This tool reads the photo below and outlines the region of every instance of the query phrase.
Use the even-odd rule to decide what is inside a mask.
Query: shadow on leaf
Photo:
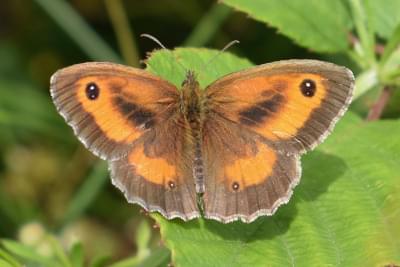
[[[348,167],[344,161],[340,158],[336,156],[322,152],[317,150],[304,156],[302,160],[303,171],[301,183],[299,186],[298,191],[299,191],[296,198],[306,195],[307,197],[302,199],[308,201],[316,201],[320,195],[324,194],[328,189],[331,184],[345,173]]]

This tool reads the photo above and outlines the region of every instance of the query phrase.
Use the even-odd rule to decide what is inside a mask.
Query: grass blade
[[[67,209],[63,222],[64,225],[72,221],[81,215],[90,205],[103,187],[105,183],[108,179],[108,173],[106,163],[100,160],[95,166],[93,170],[81,186],[71,201],[69,206]]]
[[[11,255],[4,250],[2,249],[0,249],[0,259],[2,259],[10,265],[8,266],[17,267],[21,267],[22,265]],[[2,266],[1,264],[0,262],[0,266]]]
[[[39,263],[43,266],[54,266],[54,261],[51,260],[45,257],[38,254],[34,249],[22,244],[12,240],[6,239],[1,239],[1,243],[3,247],[13,254],[18,256],[29,261]]]
[[[191,34],[184,43],[184,46],[201,46],[207,43],[213,36],[218,30],[226,19],[231,13],[231,9],[224,5],[216,3],[206,15],[199,22],[196,27]]]
[[[109,15],[112,24],[114,28],[123,57],[126,63],[134,67],[139,67],[139,62],[140,60],[138,55],[137,46],[133,38],[133,33],[132,29],[129,25],[129,21],[124,10],[123,3],[119,0],[105,0],[105,2]]]
[[[86,54],[94,60],[103,61],[122,62],[121,58],[110,48],[107,44],[82,18],[71,6],[68,2],[61,0],[35,0],[54,20],[79,46]]]

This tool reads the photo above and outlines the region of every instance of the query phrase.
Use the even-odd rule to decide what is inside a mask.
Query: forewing
[[[329,134],[337,120],[343,115],[351,101],[354,84],[354,78],[351,70],[329,63],[312,60],[287,60],[258,66],[247,70],[228,75],[211,84],[206,90],[209,113],[217,114],[260,135],[272,146],[281,151],[294,154],[302,153],[313,148],[323,140]]]
[[[132,144],[147,131],[171,117],[176,111],[179,95],[175,87],[167,82],[142,70],[132,68],[117,64],[93,62],[74,65],[58,71],[51,77],[51,94],[56,107],[59,112],[73,129],[75,133],[85,146],[95,154],[104,159],[114,159],[124,156],[130,149]]]

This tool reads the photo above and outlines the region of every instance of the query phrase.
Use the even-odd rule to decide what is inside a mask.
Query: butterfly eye
[[[98,98],[99,94],[99,88],[95,83],[91,82],[92,83],[88,83],[86,87],[86,95],[89,100],[94,100]]]
[[[314,96],[316,89],[316,85],[314,81],[310,79],[304,79],[300,85],[300,89],[303,95],[307,97],[311,97]]]

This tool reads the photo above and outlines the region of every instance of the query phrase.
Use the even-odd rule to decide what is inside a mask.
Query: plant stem
[[[119,57],[97,33],[93,30],[73,8],[70,3],[62,0],[35,0],[47,13],[79,46],[88,56],[97,61],[105,61],[122,62]]]
[[[370,110],[366,120],[368,121],[372,121],[377,120],[381,117],[382,114],[384,109],[388,102],[392,93],[391,87],[385,85],[378,99],[375,103]]]
[[[387,61],[390,57],[395,51],[397,49],[398,49],[400,42],[400,25],[398,25],[394,31],[387,44],[386,45],[381,58],[380,63],[381,66],[384,66]]]
[[[226,6],[219,3],[215,3],[213,7],[206,14],[200,21],[190,35],[184,42],[184,46],[202,46],[207,43],[222,25],[225,20],[231,13],[231,9]]]
[[[360,38],[361,44],[361,50],[359,50],[360,56],[366,59],[369,66],[374,65],[375,61],[376,61],[375,56],[375,41],[374,32],[371,24],[369,11],[367,6],[363,5],[361,0],[350,0],[349,3],[354,22],[358,37]]]
[[[139,67],[139,59],[137,46],[133,38],[133,31],[129,24],[129,21],[124,10],[121,0],[105,0],[105,4],[112,24],[118,40],[119,46],[121,50],[123,57],[127,64],[135,67]]]

